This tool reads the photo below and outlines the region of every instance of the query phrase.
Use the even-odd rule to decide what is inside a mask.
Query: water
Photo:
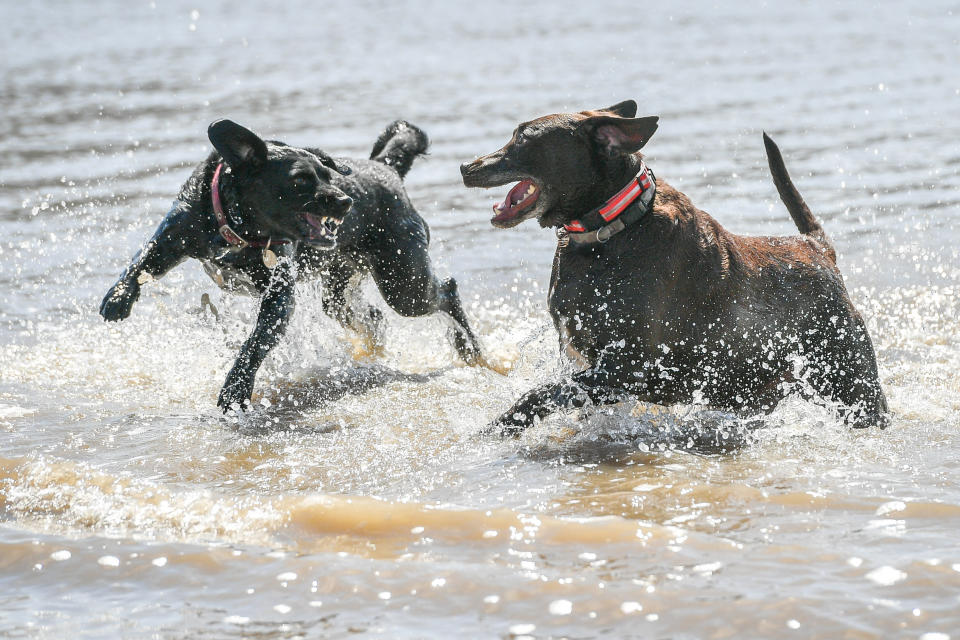
[[[960,434],[960,259],[960,79],[955,70],[960,22],[950,1],[840,8],[833,3],[562,6],[555,3],[288,3],[254,13],[240,4],[214,3],[5,3],[0,135],[0,637],[203,638],[389,637],[960,638]],[[515,442],[474,435],[525,390],[567,371],[544,307],[554,237],[529,223],[508,232],[491,229],[489,204],[503,193],[463,189],[457,166],[504,143],[518,121],[546,113],[607,105],[630,97],[662,121],[648,149],[649,165],[733,231],[763,234],[793,231],[767,173],[759,132],[774,135],[801,190],[839,248],[841,269],[873,335],[894,424],[885,431],[848,431],[829,409],[789,399],[755,432],[716,427],[718,416],[688,408],[666,411],[630,406],[554,417]],[[101,298],[207,149],[205,126],[227,116],[277,139],[363,157],[384,125],[399,116],[421,125],[433,138],[432,153],[408,175],[409,193],[433,229],[432,255],[441,273],[456,275],[470,316],[493,360],[512,369],[509,376],[458,365],[441,320],[390,318],[386,355],[373,361],[356,358],[351,337],[322,315],[315,285],[303,284],[293,327],[258,376],[258,411],[241,418],[220,416],[214,405],[217,391],[256,311],[252,300],[221,295],[194,262],[147,286],[129,321],[107,326],[95,313]],[[206,291],[220,311],[219,321],[199,310]]]

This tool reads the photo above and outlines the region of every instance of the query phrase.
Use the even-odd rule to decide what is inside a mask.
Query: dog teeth
[[[526,195],[530,195],[536,191],[536,189],[535,185],[531,184],[528,188]]]

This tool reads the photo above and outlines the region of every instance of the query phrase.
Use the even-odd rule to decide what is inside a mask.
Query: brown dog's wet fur
[[[887,424],[887,405],[879,383],[874,351],[863,321],[847,295],[830,241],[793,186],[776,145],[764,135],[774,181],[801,234],[784,237],[750,237],[733,234],[662,179],[657,179],[652,212],[603,244],[557,246],[548,304],[564,348],[576,354],[586,369],[562,381],[530,391],[495,422],[503,433],[518,433],[540,416],[588,402],[611,403],[630,397],[663,405],[696,402],[746,415],[771,411],[786,394],[796,392],[842,405],[846,422],[857,427]],[[492,187],[519,179],[532,204],[509,197],[495,212],[494,226],[509,227],[535,216],[544,227],[560,227],[604,203],[637,174],[642,156],[638,152],[657,128],[657,117],[635,118],[636,103],[628,101],[606,109],[542,117],[521,125],[505,148],[461,167],[466,186]]]

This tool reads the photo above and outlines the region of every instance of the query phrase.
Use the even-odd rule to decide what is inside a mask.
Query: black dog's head
[[[208,137],[229,168],[231,176],[230,187],[244,215],[250,216],[254,225],[265,234],[301,241],[322,249],[335,248],[337,229],[352,205],[352,198],[331,183],[332,171],[345,176],[351,173],[350,169],[322,152],[313,152],[272,141],[265,141],[249,130],[229,120],[217,120],[208,127]]]
[[[577,113],[548,115],[520,125],[509,142],[500,150],[460,166],[464,184],[469,187],[493,187],[519,180],[501,204],[495,205],[491,224],[507,229],[535,216],[543,227],[561,225],[598,206],[624,186],[636,164],[632,156],[642,148],[657,129],[658,116],[635,118],[637,104],[629,99],[608,108]]]

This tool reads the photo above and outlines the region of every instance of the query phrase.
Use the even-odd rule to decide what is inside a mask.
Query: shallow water
[[[960,626],[960,347],[960,78],[955,71],[960,25],[951,2],[889,3],[862,9],[821,2],[766,6],[663,5],[560,6],[555,3],[409,4],[292,2],[262,13],[218,2],[5,5],[0,137],[0,637],[209,638],[379,637],[958,638]],[[648,151],[649,165],[735,232],[765,234],[793,231],[767,173],[759,131],[775,136],[799,188],[836,242],[849,289],[871,328],[894,421],[887,431],[848,431],[829,408],[789,399],[756,431],[704,410],[625,406],[553,417],[515,442],[477,437],[477,432],[525,390],[567,371],[544,305],[554,239],[533,224],[498,232],[487,223],[496,193],[463,189],[457,165],[503,144],[518,121],[548,112],[604,106],[630,97],[662,120]],[[408,191],[433,230],[432,253],[440,273],[456,275],[470,316],[493,360],[512,369],[509,375],[459,366],[440,319],[405,320],[391,313],[386,354],[374,360],[357,358],[351,337],[322,315],[316,285],[303,284],[294,324],[258,377],[259,408],[250,415],[222,417],[214,406],[218,388],[256,312],[252,300],[221,295],[194,262],[147,286],[129,321],[108,326],[97,316],[97,304],[207,148],[205,124],[224,115],[293,145],[318,145],[335,154],[364,156],[385,123],[402,116],[426,128],[434,145],[408,176]],[[199,309],[205,291],[221,312],[218,320]]]

